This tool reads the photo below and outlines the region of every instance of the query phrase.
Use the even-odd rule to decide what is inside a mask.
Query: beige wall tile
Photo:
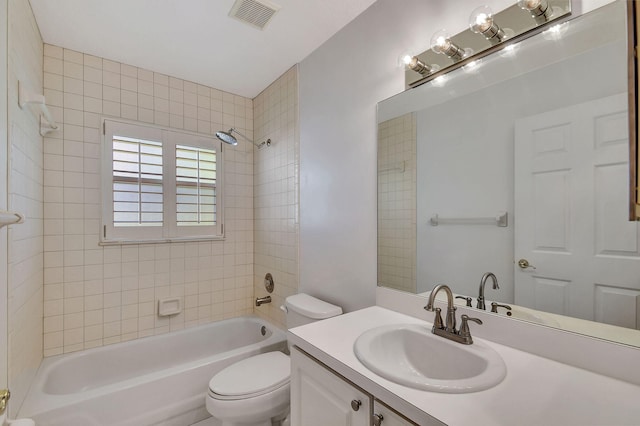
[[[50,355],[104,345],[170,331],[224,318],[252,313],[253,281],[253,233],[240,232],[244,226],[235,216],[253,222],[253,198],[244,194],[252,194],[253,178],[253,146],[246,143],[226,148],[225,193],[232,207],[227,209],[225,226],[227,237],[225,241],[102,247],[98,245],[100,200],[96,193],[100,185],[99,164],[101,137],[100,129],[102,117],[125,118],[179,129],[184,128],[209,134],[219,129],[220,123],[212,121],[210,94],[224,96],[220,91],[161,74],[93,56],[45,45],[46,74],[44,83],[48,89],[60,92],[60,106],[65,113],[65,125],[62,137],[63,152],[47,156],[44,171],[47,178],[45,193],[51,194],[44,203],[49,216],[44,224],[44,233],[47,237],[47,262],[44,273],[47,286],[45,308],[45,355]],[[184,297],[191,294],[196,305],[184,303],[185,311],[172,319],[156,316],[157,298],[175,296]],[[211,296],[215,274],[224,274],[232,286],[224,302]],[[227,94],[228,98],[252,106],[252,100]],[[244,118],[247,111],[231,109],[232,118]],[[187,262],[195,247],[200,262]],[[238,128],[243,133],[252,138],[250,129]],[[224,267],[224,272],[213,272],[213,266]],[[224,309],[214,309],[214,304],[224,303]],[[185,108],[187,101],[191,102],[192,110]],[[63,245],[55,241],[62,236]],[[224,256],[231,249],[233,255]]]

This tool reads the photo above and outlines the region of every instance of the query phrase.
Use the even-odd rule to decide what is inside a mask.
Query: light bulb
[[[434,52],[439,53],[443,53],[450,48],[452,42],[451,42],[449,33],[444,29],[442,29],[433,34],[431,41],[431,48]]]
[[[469,21],[469,25],[471,30],[475,33],[483,33],[490,29],[494,23],[493,17],[493,13],[490,7],[486,5],[477,8],[471,13]]]
[[[433,34],[431,41],[431,48],[434,52],[439,54],[443,54],[455,61],[461,60],[465,54],[465,50],[460,47],[451,41],[449,33],[444,29],[442,29]]]
[[[521,9],[526,10],[530,12],[532,18],[539,24],[545,23],[550,19],[553,14],[553,8],[549,6],[548,1],[546,0],[519,0],[517,4]]]
[[[403,58],[406,62],[406,66],[413,71],[425,76],[430,74],[436,70],[431,66],[420,60],[417,56],[407,58]]]
[[[426,76],[436,71],[437,71],[438,67],[434,65],[430,65],[425,63],[416,56],[412,55],[408,50],[401,53],[398,58],[398,66],[404,68],[409,69],[422,75]]]
[[[493,45],[497,44],[507,38],[505,31],[498,26],[494,21],[493,16],[493,12],[489,6],[484,5],[477,8],[470,14],[469,25],[471,31],[478,34],[481,34]]]
[[[397,64],[398,67],[402,68],[406,67],[410,63],[413,56],[408,50],[407,51],[403,51],[398,57]]]
[[[533,10],[541,6],[543,0],[519,0],[518,2],[518,6],[523,9],[528,10]]]

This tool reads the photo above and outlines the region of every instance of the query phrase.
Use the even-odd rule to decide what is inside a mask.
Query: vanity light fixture
[[[430,40],[429,49],[421,52],[413,49],[404,51],[397,58],[397,66],[403,70],[407,88],[412,88],[434,80],[438,76],[462,67],[467,72],[476,72],[478,63],[471,63],[475,59],[480,59],[495,52],[502,56],[509,57],[514,56],[519,42],[531,35],[542,32],[554,23],[563,22],[571,13],[571,0],[509,0],[510,5],[503,10],[496,12],[487,4],[476,7],[468,17],[468,26],[462,31],[453,35],[442,29],[434,33]],[[559,39],[566,31],[566,25],[544,33],[546,38]]]
[[[424,76],[428,75],[436,71],[437,69],[421,61],[417,56],[405,55],[402,58],[402,62],[405,66],[414,71]]]
[[[545,23],[550,19],[553,14],[553,8],[549,6],[548,0],[519,0],[517,4],[521,8],[530,12],[532,18],[539,24]]]
[[[469,26],[471,31],[478,34],[482,34],[492,45],[498,44],[507,38],[505,31],[496,24],[493,17],[493,11],[489,6],[485,5],[477,8],[471,13],[469,20]]]
[[[453,42],[452,42],[449,34],[444,28],[434,33],[431,39],[431,48],[434,52],[439,54],[443,54],[455,61],[459,61],[464,58],[467,52],[462,48]]]

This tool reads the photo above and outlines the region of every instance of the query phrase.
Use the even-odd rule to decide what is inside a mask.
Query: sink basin
[[[369,330],[358,337],[354,345],[355,355],[369,370],[393,382],[414,388],[441,393],[465,393],[485,390],[499,384],[506,376],[506,367],[502,358],[497,352],[482,342],[475,341],[472,345],[463,345],[433,334],[430,328],[416,324],[383,326]]]

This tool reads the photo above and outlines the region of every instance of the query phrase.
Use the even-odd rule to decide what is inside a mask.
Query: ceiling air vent
[[[238,20],[261,30],[263,30],[271,19],[280,8],[280,6],[264,0],[259,1],[255,0],[236,0],[229,14],[232,17]]]

